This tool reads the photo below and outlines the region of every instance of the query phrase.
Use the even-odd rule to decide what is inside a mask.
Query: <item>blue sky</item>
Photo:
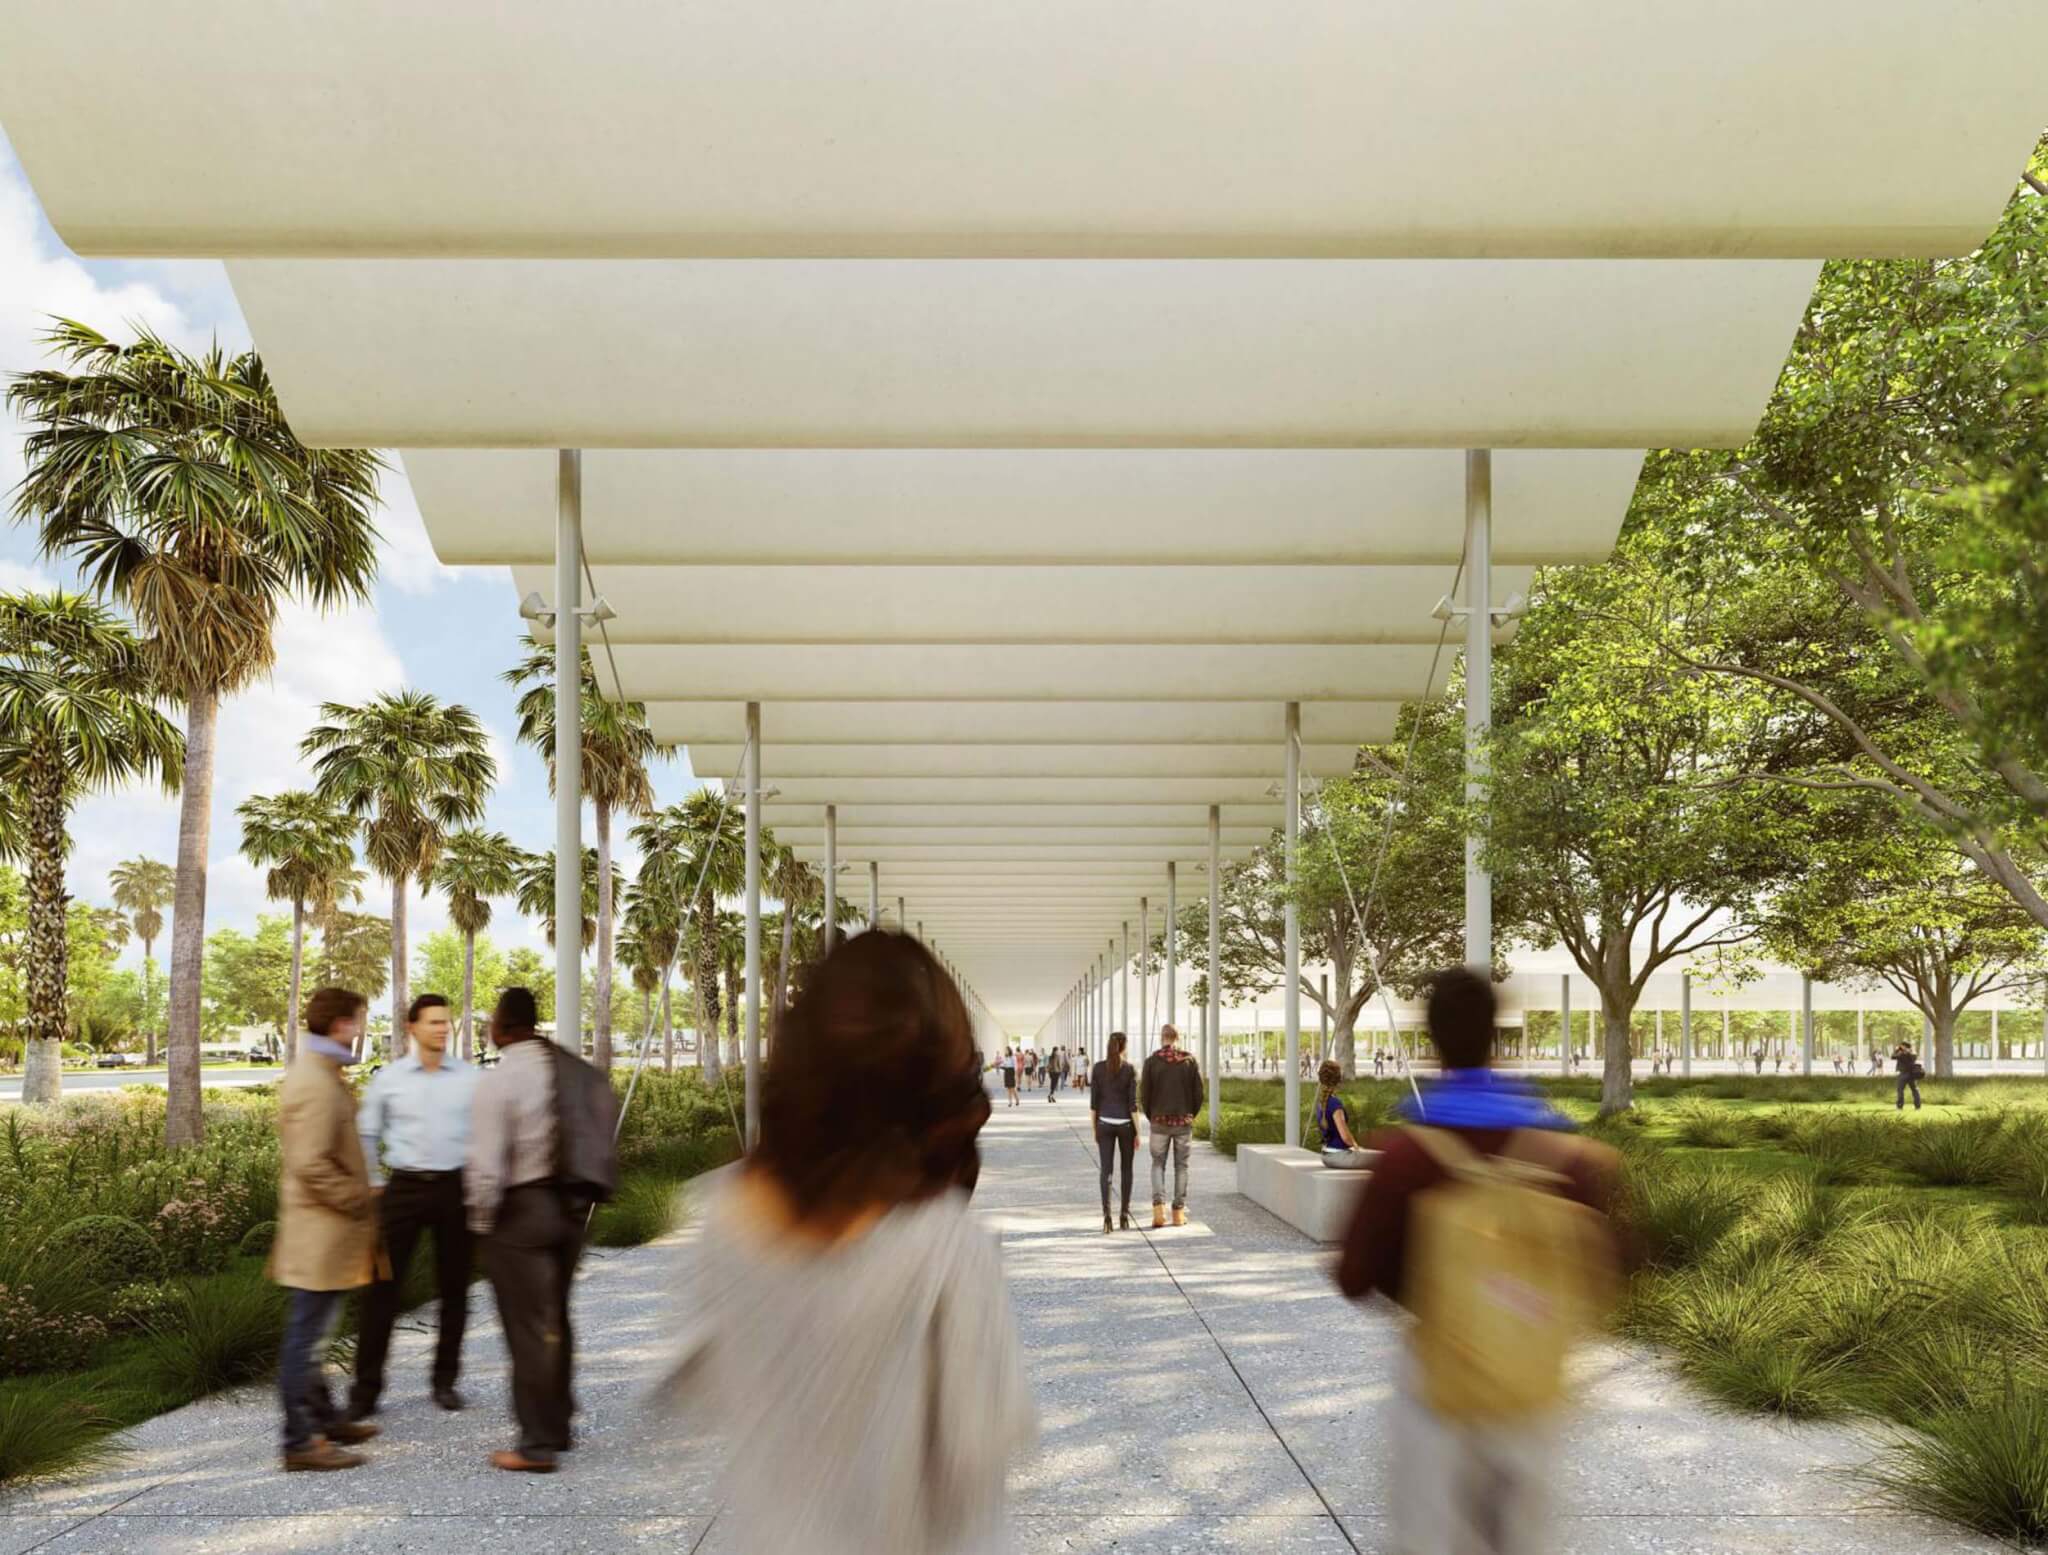
[[[322,700],[350,701],[407,684],[474,709],[490,732],[501,773],[486,822],[529,849],[552,845],[553,812],[540,759],[514,742],[513,692],[498,677],[514,658],[521,629],[508,573],[498,568],[448,568],[436,560],[396,457],[382,488],[380,576],[371,606],[327,615],[293,607],[279,624],[279,665],[270,679],[223,706],[209,868],[209,926],[249,927],[267,909],[260,873],[239,858],[234,806],[249,795],[307,783],[297,745]],[[248,332],[221,265],[209,262],[87,262],[70,254],[50,227],[10,147],[0,137],[0,372],[19,372],[41,363],[36,337],[52,313],[75,317],[115,335],[142,321],[189,348],[217,339],[230,348],[248,344]],[[70,890],[81,900],[106,901],[108,867],[136,854],[175,859],[176,802],[151,789],[87,798],[74,813]],[[0,589],[74,581],[63,562],[39,557],[32,530],[0,524]],[[11,493],[22,472],[21,427],[0,413],[0,489]],[[492,937],[504,945],[545,943],[508,903],[500,904]],[[416,896],[409,915],[413,940],[445,923],[440,903]],[[695,785],[680,759],[656,771],[657,791],[666,801]],[[389,912],[389,887],[370,881],[365,910]]]

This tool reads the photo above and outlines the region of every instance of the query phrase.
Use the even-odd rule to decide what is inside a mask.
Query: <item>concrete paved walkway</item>
[[[1101,1234],[1084,1098],[1028,1094],[1020,1109],[998,1108],[985,1137],[986,1164],[977,1203],[1000,1233],[1043,1417],[1043,1449],[1014,1476],[1018,1551],[1145,1555],[1388,1550],[1381,1416],[1399,1343],[1393,1318],[1339,1299],[1327,1279],[1328,1255],[1231,1192],[1232,1164],[1196,1146],[1192,1225],[1164,1233]],[[201,1403],[140,1428],[125,1462],[79,1481],[0,1496],[0,1555],[238,1552],[570,1552],[646,1548],[706,1555],[742,1555],[718,1517],[717,1444],[650,1434],[634,1401],[661,1358],[670,1251],[656,1247],[593,1257],[578,1288],[580,1444],[562,1472],[548,1479],[495,1474],[482,1457],[507,1439],[503,1345],[480,1290],[463,1385],[472,1409],[444,1417],[425,1398],[426,1334],[401,1333],[373,1466],[342,1475],[283,1475],[275,1471],[272,1398],[262,1391]],[[1607,1348],[1588,1358],[1590,1400],[1563,1459],[1561,1549],[1589,1554],[1798,1551],[1803,1555],[1915,1555],[1996,1549],[1947,1529],[1872,1512],[1858,1471],[1871,1449],[1845,1430],[1783,1427],[1709,1411],[1644,1355]],[[1141,1148],[1137,1200],[1148,1202]]]

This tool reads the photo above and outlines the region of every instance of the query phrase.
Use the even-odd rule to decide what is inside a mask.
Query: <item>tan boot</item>
[[[306,1447],[283,1454],[282,1465],[285,1472],[326,1472],[344,1470],[359,1466],[368,1461],[364,1455],[345,1451],[331,1443],[325,1437],[316,1437]]]
[[[1155,1202],[1153,1206],[1153,1214],[1152,1225],[1154,1229],[1164,1228],[1168,1225],[1166,1208],[1163,1203]]]
[[[1187,1223],[1187,1214],[1184,1207],[1176,1207],[1172,1213],[1172,1224],[1177,1227],[1185,1227]]]

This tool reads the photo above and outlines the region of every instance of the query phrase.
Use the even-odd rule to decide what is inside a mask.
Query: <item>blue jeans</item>
[[[284,1419],[282,1446],[285,1453],[303,1449],[339,1418],[326,1388],[320,1350],[331,1330],[346,1292],[288,1288],[289,1307],[278,1367],[278,1384]]]
[[[1921,1096],[1917,1082],[1906,1073],[1900,1072],[1897,1077],[1897,1095],[1896,1110],[1904,1110],[1906,1091],[1911,1090],[1915,1109],[1920,1110],[1922,1103]]]

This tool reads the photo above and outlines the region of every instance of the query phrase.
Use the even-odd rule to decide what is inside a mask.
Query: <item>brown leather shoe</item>
[[[307,1447],[282,1454],[282,1466],[285,1472],[311,1471],[316,1472],[344,1470],[360,1466],[368,1461],[365,1455],[343,1451],[322,1437],[316,1437]]]
[[[1154,1229],[1164,1228],[1168,1224],[1166,1207],[1161,1203],[1154,1202],[1152,1225]]]
[[[552,1473],[557,1469],[557,1461],[552,1457],[529,1457],[520,1449],[494,1451],[488,1459],[493,1467],[507,1472]]]
[[[326,1436],[329,1441],[351,1444],[367,1441],[381,1434],[381,1427],[365,1420],[351,1418],[334,1423],[327,1428]]]
[[[1172,1224],[1177,1227],[1184,1227],[1188,1224],[1187,1213],[1184,1207],[1174,1208],[1172,1215]]]

